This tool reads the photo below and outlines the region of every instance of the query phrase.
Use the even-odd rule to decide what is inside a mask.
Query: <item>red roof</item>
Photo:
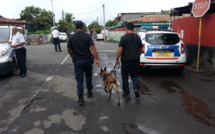
[[[0,16],[0,23],[6,23],[19,24],[30,24],[28,22],[20,21],[12,19],[10,19]]]

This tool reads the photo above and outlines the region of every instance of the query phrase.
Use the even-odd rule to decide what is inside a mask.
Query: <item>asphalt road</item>
[[[132,92],[130,100],[126,100],[121,97],[121,105],[117,106],[117,97],[114,90],[111,98],[108,102],[107,95],[103,89],[102,79],[99,75],[100,68],[94,67],[93,79],[94,87],[94,98],[88,99],[85,91],[85,105],[82,107],[78,106],[77,101],[76,84],[72,62],[66,51],[66,43],[61,43],[63,52],[55,52],[53,44],[35,45],[27,46],[27,61],[28,73],[26,78],[20,78],[16,76],[0,76],[0,133],[3,134],[105,134],[103,133],[112,134],[214,134],[215,130],[215,80],[213,75],[208,73],[199,73],[192,71],[187,67],[183,75],[179,76],[174,74],[171,69],[154,69],[143,72],[139,74],[139,79],[141,86],[141,97],[137,100]],[[100,41],[96,43],[101,62],[101,67],[107,67],[108,72],[112,69],[114,65],[117,47],[117,43],[113,42],[106,42]],[[121,94],[122,90],[120,68],[116,74]],[[130,80],[130,90],[132,91],[132,85]]]

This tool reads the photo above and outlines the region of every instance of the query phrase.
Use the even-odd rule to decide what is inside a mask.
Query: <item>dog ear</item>
[[[106,67],[105,66],[104,71],[106,71]]]
[[[101,67],[101,72],[103,70]]]

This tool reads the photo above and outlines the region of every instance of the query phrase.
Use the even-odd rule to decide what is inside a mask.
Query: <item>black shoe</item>
[[[125,95],[123,92],[122,97],[123,97],[129,100],[130,99],[130,95]]]
[[[93,94],[91,90],[88,90],[87,94],[88,98],[92,98],[93,96]]]
[[[58,52],[57,49],[56,52]]]
[[[23,74],[19,77],[22,78],[26,77],[26,74]]]
[[[61,50],[58,52],[63,52]]]
[[[84,104],[84,98],[79,98],[78,102],[79,106],[83,106]]]
[[[21,76],[21,74],[17,74],[14,76]]]
[[[135,91],[135,97],[138,98],[140,97],[140,95],[138,91]]]

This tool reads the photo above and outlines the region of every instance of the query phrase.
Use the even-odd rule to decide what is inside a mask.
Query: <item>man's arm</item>
[[[1,41],[0,43],[5,43],[12,44],[12,41]]]
[[[119,64],[119,59],[122,53],[123,49],[123,47],[118,47],[117,56],[116,55],[116,60],[115,64]]]
[[[100,62],[99,58],[95,45],[91,45],[93,46],[90,46],[90,48],[92,52],[96,59],[96,67],[100,66]]]
[[[71,48],[67,48],[67,51],[70,56],[72,56],[72,52]]]

